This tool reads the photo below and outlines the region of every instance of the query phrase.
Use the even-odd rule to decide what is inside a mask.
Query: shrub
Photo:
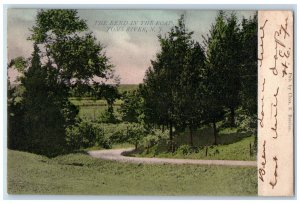
[[[98,124],[94,123],[93,126],[93,130],[95,134],[96,137],[95,144],[93,145],[98,146],[108,149],[112,148],[112,142],[108,136],[104,134],[104,131],[103,126],[102,128],[100,124]]]
[[[103,123],[111,123],[115,124],[120,122],[120,120],[116,117],[114,112],[113,111],[105,110],[100,116],[98,120],[98,122]]]
[[[177,153],[181,153],[181,154],[185,155],[193,153],[199,153],[199,150],[203,148],[204,147],[194,147],[193,145],[193,147],[189,145],[182,145],[177,149]]]
[[[186,155],[190,153],[190,146],[188,145],[182,145],[178,148],[177,152],[182,153],[180,154]]]
[[[81,120],[83,121],[80,121],[75,125],[68,127],[66,131],[67,133],[67,142],[69,146],[71,149],[75,149],[86,148],[94,146],[100,146],[106,148],[111,148],[111,142],[108,137],[105,137],[103,129],[100,125],[90,122],[92,121],[85,120]]]
[[[165,143],[168,139],[168,133],[169,135],[168,131],[164,131],[164,132],[159,129],[155,129],[151,130],[149,134],[145,137],[143,139],[143,146],[148,148],[153,146],[163,141],[165,141]]]
[[[115,144],[118,143],[123,143],[128,142],[129,135],[128,134],[128,124],[122,123],[118,123],[120,124],[101,124],[101,126],[103,129],[103,133],[111,142]]]
[[[145,138],[146,132],[146,130],[143,125],[136,123],[131,123],[128,127],[128,142],[135,145],[135,149],[137,149],[138,145],[141,141],[144,136]]]

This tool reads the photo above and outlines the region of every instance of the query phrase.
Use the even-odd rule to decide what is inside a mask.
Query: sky
[[[157,52],[160,50],[157,34],[165,35],[175,24],[183,13],[185,17],[186,28],[190,31],[194,31],[193,39],[201,43],[202,41],[202,36],[207,34],[217,15],[217,11],[209,10],[78,10],[79,17],[86,20],[89,30],[93,32],[98,41],[105,46],[105,53],[110,58],[110,62],[114,65],[115,74],[119,76],[121,84],[137,84],[142,82],[144,77],[145,72],[151,64],[150,60],[154,60]],[[26,39],[30,36],[30,28],[34,25],[37,9],[9,9],[7,19],[7,52],[8,62],[12,59],[19,56],[30,57],[33,50],[33,42]],[[256,11],[235,11],[237,15],[238,19],[247,18],[254,15]],[[9,69],[7,74],[13,82],[18,74],[15,70]]]

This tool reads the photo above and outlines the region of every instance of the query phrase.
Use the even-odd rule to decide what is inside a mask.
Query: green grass
[[[134,148],[134,145],[133,145],[129,143],[123,143],[119,144],[114,144],[112,145],[112,149],[123,149],[130,148]],[[104,150],[105,148],[97,146],[92,146],[94,147],[91,147],[84,149],[85,151],[98,150]]]
[[[206,147],[200,148],[198,152],[194,152],[186,154],[179,150],[174,153],[168,152],[166,148],[158,151],[156,146],[149,149],[148,152],[144,149],[136,152],[131,153],[130,156],[141,157],[148,157],[171,158],[175,158],[194,159],[217,160],[251,160],[256,161],[256,155],[252,153],[250,157],[250,148],[249,144],[251,143],[253,146],[254,140],[254,136],[243,138],[243,139],[237,142],[230,144],[219,145],[207,146],[207,157],[206,154]]]
[[[79,117],[82,118],[86,118],[92,120],[97,120],[105,111],[106,109],[107,111],[107,106],[81,106],[79,109]]]
[[[107,104],[106,100],[101,99],[99,100],[94,100],[90,98],[75,98],[73,97],[69,99],[74,105],[79,106],[107,106]],[[122,100],[118,99],[117,99],[114,104],[114,106],[120,106],[123,102]]]
[[[224,129],[220,129],[217,139],[217,143],[222,145],[227,144],[231,144],[239,141],[243,139],[244,138],[251,136],[252,133],[248,132],[239,132],[238,133],[237,128],[228,128]],[[193,135],[193,142],[194,146],[204,146],[211,145],[215,142],[214,141],[213,129],[209,127],[203,127],[198,129]],[[180,145],[186,144],[190,144],[190,138],[189,134],[190,134],[188,130],[184,132],[179,134],[175,136],[175,142]]]
[[[118,88],[119,92],[122,93],[126,91],[128,92],[129,91],[137,90],[138,88],[138,84],[120,84]]]
[[[213,166],[181,165],[173,165],[169,164],[161,165],[131,164],[108,161],[93,158],[88,155],[82,153],[72,154],[61,156],[51,159],[30,153],[8,150],[8,194],[65,194],[72,195],[76,194],[85,195],[212,195],[242,195],[246,196],[253,195],[257,195],[257,173],[255,167],[235,167]]]
[[[106,105],[104,106],[79,106],[79,117],[82,118],[86,118],[91,120],[94,121],[100,118],[103,113],[107,110],[107,106]],[[120,115],[118,111],[119,106],[114,106],[114,112],[116,117],[120,117]]]
[[[74,105],[81,106],[106,106],[107,104],[106,100],[102,99],[98,100],[95,100],[90,97],[72,97],[69,99]],[[120,84],[118,88],[119,92],[122,93],[126,91],[128,92],[129,91],[137,90],[138,88],[138,84]],[[123,101],[119,99],[117,99],[114,104],[115,106],[119,106],[121,105]]]
[[[256,155],[253,151],[253,147],[255,138],[251,133],[245,132],[238,132],[236,128],[228,128],[220,130],[217,139],[217,145],[213,145],[214,143],[214,139],[213,132],[212,128],[204,127],[197,130],[194,134],[193,141],[194,147],[196,147],[198,151],[189,151],[189,153],[184,153],[180,148],[181,145],[189,145],[190,141],[189,132],[187,131],[176,135],[174,140],[178,149],[174,154],[169,151],[169,145],[165,143],[158,144],[151,147],[147,150],[146,148],[141,148],[137,151],[130,153],[131,156],[142,157],[149,157],[172,158],[201,159],[205,159],[226,160],[256,160]],[[251,153],[250,150],[250,143],[251,145]],[[206,148],[207,150],[207,156],[206,153]]]

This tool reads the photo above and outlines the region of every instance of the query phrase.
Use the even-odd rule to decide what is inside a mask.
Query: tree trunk
[[[230,121],[231,127],[235,127],[235,112],[234,108],[230,108]]]
[[[213,122],[213,129],[214,141],[214,145],[217,145],[217,131],[216,124],[217,123]]]
[[[190,127],[189,126],[190,132],[190,146],[193,147],[193,129]]]
[[[172,123],[171,121],[169,126],[170,130],[169,133],[170,147],[172,153],[173,151],[173,136],[172,127]]]

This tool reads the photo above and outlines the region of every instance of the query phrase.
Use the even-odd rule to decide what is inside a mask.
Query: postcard
[[[294,191],[294,46],[293,11],[229,10],[137,10],[71,9],[38,9],[10,8],[7,12],[7,160],[7,191],[8,195],[82,195],[113,196],[294,196]]]

